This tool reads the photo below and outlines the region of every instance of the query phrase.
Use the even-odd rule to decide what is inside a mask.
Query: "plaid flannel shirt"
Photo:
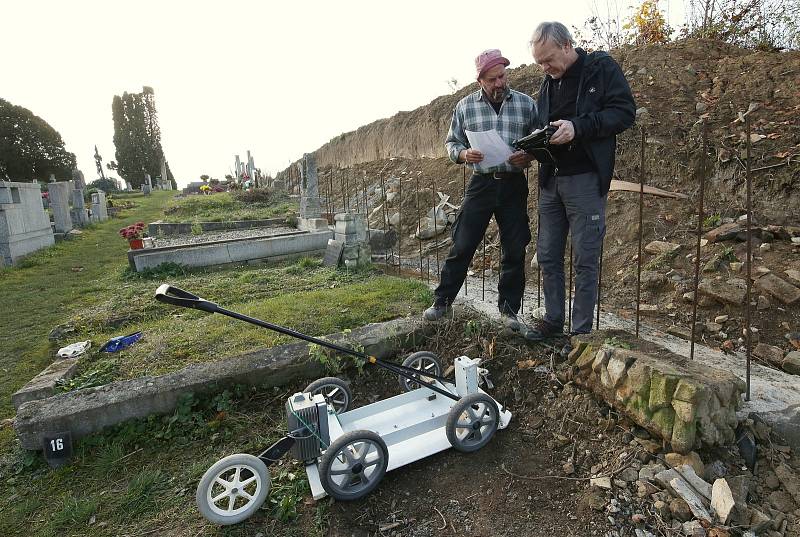
[[[515,90],[509,90],[498,114],[489,102],[481,89],[468,95],[457,103],[445,143],[449,157],[453,162],[458,163],[459,152],[470,147],[465,131],[487,131],[495,128],[503,140],[510,146],[513,140],[526,136],[534,130],[537,118],[536,102],[530,97]],[[522,170],[506,162],[495,167],[485,168],[477,164],[472,165],[474,173],[517,172]]]

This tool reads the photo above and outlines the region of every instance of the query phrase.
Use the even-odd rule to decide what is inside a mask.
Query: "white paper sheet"
[[[476,165],[476,168],[488,169],[499,165],[505,163],[514,151],[507,143],[502,140],[499,134],[494,128],[490,130],[478,132],[466,130],[466,134],[472,148],[478,150],[484,155],[484,159]]]

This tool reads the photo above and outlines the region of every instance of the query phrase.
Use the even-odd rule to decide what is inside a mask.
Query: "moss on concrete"
[[[650,380],[650,390],[649,405],[652,412],[669,406],[672,400],[672,395],[679,379],[671,375],[665,375],[659,371],[652,370]]]

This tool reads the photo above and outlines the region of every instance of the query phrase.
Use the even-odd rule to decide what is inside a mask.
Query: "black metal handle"
[[[213,313],[218,311],[219,307],[214,303],[201,298],[189,292],[167,284],[163,284],[157,289],[155,297],[157,301],[181,307],[191,308]]]

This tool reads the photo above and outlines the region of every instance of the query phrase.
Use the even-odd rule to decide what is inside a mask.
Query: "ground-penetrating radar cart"
[[[338,500],[353,500],[363,497],[377,486],[387,471],[398,468],[451,447],[463,452],[473,452],[487,444],[497,430],[508,426],[512,414],[479,387],[487,372],[478,366],[480,361],[463,356],[454,360],[455,380],[443,378],[441,362],[435,354],[425,351],[413,353],[400,365],[283,327],[228,310],[181,289],[163,283],[156,292],[156,299],[167,304],[221,314],[359,358],[397,374],[404,393],[349,411],[352,395],[347,383],[335,377],[323,378],[311,383],[303,392],[292,395],[286,402],[288,429],[286,435],[258,455],[236,454],[221,459],[206,471],[197,488],[196,501],[201,514],[210,521],[222,525],[235,524],[251,516],[265,502],[270,486],[268,467],[288,452],[304,463],[314,500],[329,495]]]

